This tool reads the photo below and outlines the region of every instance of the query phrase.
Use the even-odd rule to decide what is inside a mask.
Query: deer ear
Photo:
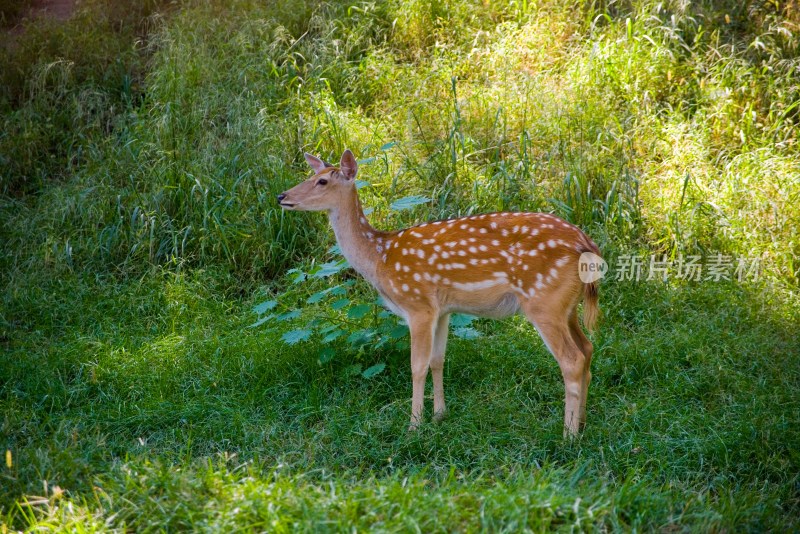
[[[348,149],[346,149],[341,158],[339,166],[341,174],[348,179],[354,179],[357,173],[358,169],[357,162],[352,152]]]
[[[331,165],[320,159],[308,153],[304,153],[304,156],[307,162],[315,172],[315,173],[319,173],[326,168],[331,167]]]

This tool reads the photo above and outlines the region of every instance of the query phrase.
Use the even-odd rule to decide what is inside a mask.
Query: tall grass
[[[6,200],[10,248],[5,257],[20,261],[27,251],[48,249],[52,261],[123,271],[174,261],[199,265],[223,261],[247,276],[274,276],[307,253],[319,253],[330,240],[319,217],[309,216],[290,231],[272,198],[303,175],[302,149],[332,158],[349,146],[365,159],[381,153],[376,148],[391,142],[395,148],[361,171],[373,187],[363,191],[380,227],[408,223],[385,210],[392,197],[422,191],[431,192],[435,202],[412,213],[414,219],[498,209],[551,210],[591,230],[602,242],[642,243],[664,252],[718,251],[763,256],[769,273],[793,284],[797,282],[798,168],[796,133],[798,80],[792,15],[755,2],[742,11],[737,5],[647,3],[566,6],[554,4],[498,4],[479,9],[468,3],[295,3],[291,9],[242,1],[188,5],[154,28],[142,51],[150,58],[136,98],[112,61],[99,78],[76,74],[77,63],[56,53],[30,53],[40,38],[36,32],[21,37],[21,50],[29,54],[25,90],[6,102],[3,154]],[[122,35],[111,55],[138,47]],[[76,48],[99,51],[103,44],[77,41]],[[98,80],[110,79],[121,85],[113,95]],[[59,32],[78,35],[81,18]]]

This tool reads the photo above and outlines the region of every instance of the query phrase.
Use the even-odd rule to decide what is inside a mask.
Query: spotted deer
[[[416,429],[422,420],[424,392],[428,369],[432,371],[434,395],[434,420],[444,417],[443,368],[450,313],[457,312],[492,318],[503,318],[521,311],[537,330],[560,366],[565,385],[565,435],[575,435],[585,422],[585,406],[591,374],[590,367],[593,347],[579,325],[576,306],[584,299],[583,323],[592,332],[598,313],[597,282],[583,283],[579,275],[579,259],[584,252],[599,255],[597,245],[577,227],[553,215],[541,213],[491,213],[425,223],[398,231],[380,231],[370,225],[363,212],[355,184],[358,167],[352,152],[346,149],[337,167],[309,154],[304,157],[314,172],[313,176],[277,197],[280,207],[289,210],[310,210],[327,212],[341,251],[351,266],[374,286],[388,307],[408,323],[411,337],[412,405],[410,430]]]

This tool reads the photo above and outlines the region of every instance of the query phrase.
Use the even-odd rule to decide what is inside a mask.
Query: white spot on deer
[[[404,265],[403,267],[403,271],[405,272],[409,272],[410,271],[410,267],[408,265]]]
[[[551,268],[549,272],[551,277],[553,278],[557,278],[558,274],[558,272],[555,268]]]
[[[545,287],[543,283],[541,281],[537,281],[535,285],[536,288],[539,289],[543,289]]]
[[[404,284],[406,283],[402,284],[402,289],[404,292],[408,292],[409,291],[409,287],[408,284]]]
[[[499,240],[495,240],[497,239],[491,241],[491,245],[495,246],[499,246],[500,244]]]
[[[522,226],[521,231],[523,233],[527,233],[529,231],[529,227],[527,226]]]
[[[465,264],[461,263],[453,263],[452,266],[453,269],[466,269],[467,267]]]
[[[538,253],[539,252],[535,249],[533,249],[528,252],[529,257],[530,256],[533,257],[537,255]]]
[[[442,251],[441,257],[444,259],[448,259],[450,257],[450,253],[449,253],[445,251],[443,253]]]
[[[470,291],[485,289],[493,287],[501,284],[504,282],[501,280],[492,280],[490,279],[477,282],[468,282],[466,283],[454,282],[453,285],[454,288],[463,290]]]
[[[442,277],[438,274],[434,274],[431,278],[432,282],[437,283],[441,278]]]
[[[543,242],[539,243],[538,248],[540,250],[544,250],[545,248],[545,244],[546,243]]]
[[[478,265],[479,261],[478,259],[474,258],[473,258],[468,262],[472,265]]]
[[[540,232],[541,231],[537,228],[535,228],[531,231],[531,235],[534,236],[538,235]]]
[[[362,216],[361,218],[360,216],[360,220],[361,224],[366,224],[367,222],[366,218]]]
[[[488,251],[488,247],[486,245],[481,244],[478,248],[480,251],[484,252]]]
[[[523,264],[523,270],[527,271],[528,269],[529,271],[529,266],[527,264]]]
[[[393,247],[394,248],[398,248],[399,244],[399,242],[394,242]]]
[[[556,264],[558,267],[563,267],[569,261],[569,257],[566,256],[561,258],[556,262]]]
[[[461,224],[460,227],[460,229],[465,230],[469,227],[468,226],[467,224]]]
[[[419,238],[423,237],[423,235],[415,231],[410,231],[410,235],[414,237]]]
[[[476,248],[478,247],[472,246],[470,247],[469,248],[469,252],[475,254],[473,253],[477,253],[478,249]]]
[[[493,221],[490,223],[490,227],[493,229],[496,229],[497,227],[497,223]],[[493,214],[494,217],[497,214]]]
[[[398,237],[402,237],[405,231],[401,231],[398,233]]]
[[[507,229],[502,229],[501,233],[504,237],[509,235],[509,233]]]
[[[424,259],[425,258],[425,254],[423,250],[422,249],[418,249],[416,252],[416,254],[420,259]]]
[[[462,257],[466,256],[467,252],[463,250],[459,250],[458,252],[457,250],[457,255]]]
[[[493,275],[494,277],[499,278],[508,278],[508,274],[505,272],[500,271],[498,272],[494,272]]]
[[[418,295],[420,294],[420,290],[418,288],[414,288],[413,291],[414,293]]]
[[[433,265],[433,264],[436,260],[438,257],[439,256],[435,253],[429,257],[428,262],[429,265]]]
[[[515,233],[518,233],[520,229],[520,227],[519,225],[515,225],[513,229],[514,234]]]
[[[415,272],[413,275],[413,279],[418,282],[422,279],[421,275],[420,274]]]
[[[480,228],[479,232],[482,234],[486,234],[487,232],[486,228]]]
[[[467,245],[467,241],[464,239],[463,239],[459,241],[459,243],[461,246],[465,246]]]
[[[402,255],[408,255],[408,250],[407,248],[403,248],[402,251]]]
[[[401,262],[396,262],[395,267],[396,270],[399,271],[400,271],[402,267],[400,263]]]
[[[446,278],[442,278],[442,283],[446,285],[449,285],[451,281],[449,280],[451,279],[444,277]]]
[[[556,244],[555,240],[551,239],[549,241],[548,239],[547,245],[551,248],[555,248]]]
[[[439,245],[434,245],[433,249],[437,252],[441,251],[441,246]]]
[[[382,253],[383,251],[383,247],[381,245],[377,245],[376,248],[376,249],[378,253]]]

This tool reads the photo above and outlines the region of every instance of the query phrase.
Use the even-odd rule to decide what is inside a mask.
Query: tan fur
[[[339,245],[348,262],[374,286],[392,310],[406,320],[411,331],[412,403],[411,428],[416,428],[422,419],[424,386],[428,368],[432,370],[434,386],[434,417],[441,418],[445,411],[442,373],[449,315],[455,311],[499,319],[522,311],[536,328],[560,365],[565,383],[565,433],[576,434],[585,420],[585,405],[589,381],[592,346],[578,325],[576,311],[579,300],[584,300],[584,324],[591,332],[598,315],[597,283],[583,284],[578,275],[578,261],[583,252],[589,251],[599,255],[598,247],[579,228],[550,214],[534,213],[494,213],[426,223],[392,233],[375,230],[364,216],[354,183],[357,167],[353,154],[348,150],[343,155],[338,169],[308,154],[306,159],[315,171],[315,175],[278,197],[285,209],[327,211]]]

